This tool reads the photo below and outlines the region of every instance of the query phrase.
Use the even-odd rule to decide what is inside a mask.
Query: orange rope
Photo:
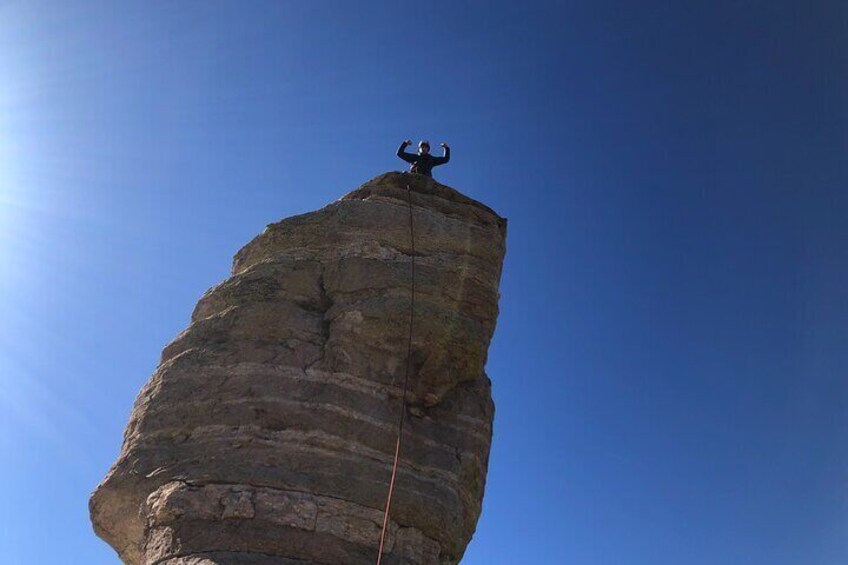
[[[413,221],[410,186],[407,184],[411,254],[411,294],[409,318],[409,326],[407,360],[403,386],[401,409],[398,424],[398,431],[391,475],[385,509],[379,548],[376,565],[381,565],[390,513],[390,507],[393,495],[399,460],[404,422],[405,418],[407,389],[411,365],[412,343],[412,337],[414,318],[415,286],[415,255]]]

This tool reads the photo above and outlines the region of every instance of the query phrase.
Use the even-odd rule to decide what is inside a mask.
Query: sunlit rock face
[[[401,407],[400,397],[407,355],[412,249],[410,238],[408,198],[412,204],[416,284],[411,376],[402,449],[384,563],[417,565],[458,563],[480,516],[491,439],[494,408],[484,367],[498,312],[498,288],[505,248],[506,221],[485,206],[432,179],[412,174],[386,173],[322,209],[272,224],[236,254],[231,277],[207,292],[196,306],[189,327],[164,349],[160,365],[135,401],[119,458],[90,499],[91,517],[97,534],[116,549],[125,563],[143,565],[317,564],[350,565],[375,563]]]

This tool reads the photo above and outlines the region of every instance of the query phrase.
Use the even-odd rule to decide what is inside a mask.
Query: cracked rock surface
[[[459,563],[480,516],[491,440],[494,408],[485,363],[498,312],[498,288],[505,249],[506,221],[487,207],[427,177],[387,172],[320,210],[273,223],[236,254],[231,277],[206,292],[193,311],[190,326],[164,348],[160,365],[136,398],[119,457],[92,496],[89,509],[96,533],[114,547],[125,563],[135,565],[362,565],[375,563],[396,437],[407,350],[412,252],[407,201],[411,197],[415,238],[415,319],[406,425],[384,561],[388,565],[439,565]]]

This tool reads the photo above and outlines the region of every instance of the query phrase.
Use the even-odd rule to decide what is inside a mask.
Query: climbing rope
[[[411,367],[412,351],[412,341],[414,317],[415,291],[415,255],[413,217],[410,185],[406,184],[409,216],[409,227],[411,251],[411,284],[407,360],[403,384],[401,406],[395,450],[390,481],[385,508],[381,535],[376,565],[381,565],[386,535],[388,528],[390,509],[398,467],[406,408],[406,400],[409,376]]]

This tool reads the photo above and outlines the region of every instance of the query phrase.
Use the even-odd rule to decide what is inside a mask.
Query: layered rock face
[[[189,327],[164,349],[160,365],[135,401],[119,458],[90,499],[91,516],[96,532],[116,549],[125,563],[136,565],[354,565],[375,563],[400,413],[406,410],[402,449],[383,563],[413,565],[458,563],[474,531],[480,513],[489,454],[494,408],[484,367],[498,312],[498,288],[505,248],[506,222],[489,208],[432,179],[412,174],[386,173],[320,210],[274,223],[236,254],[231,277],[207,292],[196,306]],[[410,240],[408,197],[411,201],[415,239],[415,317],[407,405],[401,408],[401,391],[407,357],[412,248]]]

